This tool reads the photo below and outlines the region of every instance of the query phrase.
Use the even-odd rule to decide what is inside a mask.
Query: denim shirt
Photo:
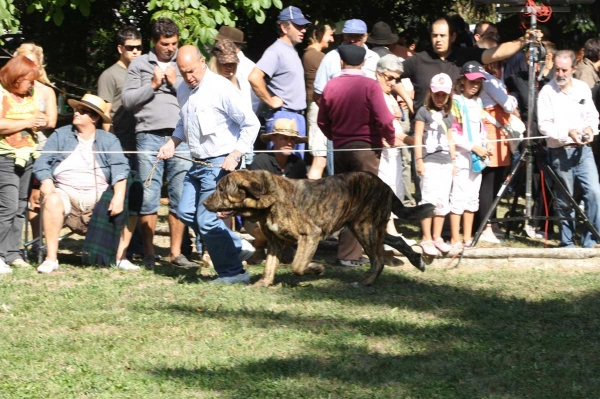
[[[78,132],[74,125],[67,125],[56,130],[51,134],[46,143],[44,149],[44,153],[36,160],[33,166],[33,172],[37,180],[41,182],[47,179],[53,179],[53,173],[57,166],[70,155],[70,152],[74,151],[78,144]],[[129,167],[128,160],[122,152],[122,148],[116,135],[97,128],[94,141],[94,151],[116,151],[119,153],[96,153],[95,157],[98,164],[111,186],[118,182],[127,178],[129,173]],[[46,151],[69,151],[69,153],[47,153]]]

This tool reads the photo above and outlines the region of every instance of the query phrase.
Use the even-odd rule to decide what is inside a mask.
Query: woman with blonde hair
[[[45,69],[43,48],[33,43],[24,43],[15,51],[15,56],[25,56],[36,64],[39,70],[39,76],[34,85],[34,90],[39,92],[37,97],[39,98],[38,103],[41,112],[45,114],[48,120],[47,129],[52,129],[56,126],[57,118],[57,102],[56,95],[47,76]],[[41,138],[42,134],[40,131],[38,138],[40,145],[40,150],[46,137]]]
[[[39,111],[46,116],[47,123],[43,130],[39,130],[35,132],[38,143],[38,150],[42,150],[47,139],[45,133],[49,135],[56,126],[58,113],[56,95],[47,76],[45,69],[43,48],[33,43],[23,43],[16,49],[15,56],[23,56],[29,59],[36,65],[39,72],[39,76],[34,83],[33,89]],[[32,230],[32,237],[36,239],[39,235],[39,223],[38,219],[40,194],[39,185],[33,178],[32,186],[29,198],[28,215],[28,219],[31,224]]]

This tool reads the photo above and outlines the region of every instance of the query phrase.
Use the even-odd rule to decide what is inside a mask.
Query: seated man
[[[255,157],[253,161],[248,167],[249,170],[266,170],[274,174],[294,179],[303,179],[307,178],[307,170],[304,160],[293,154],[294,146],[299,143],[306,143],[309,138],[300,136],[297,127],[296,120],[281,118],[275,121],[273,131],[260,136],[261,140],[266,143],[272,141],[274,152],[262,153]],[[264,252],[266,244],[266,239],[262,232],[258,223],[246,221],[244,224],[246,231],[255,238],[253,245],[257,250],[254,255],[248,262],[257,262]]]
[[[116,136],[98,128],[99,123],[111,123],[110,117],[106,115],[107,104],[99,97],[86,93],[81,101],[69,100],[69,104],[74,110],[73,123],[56,130],[48,139],[45,148],[50,153],[45,153],[34,163],[33,172],[41,184],[43,223],[44,232],[47,242],[47,252],[45,260],[37,269],[39,273],[51,273],[59,268],[57,258],[59,235],[66,218],[71,215],[67,224],[72,227],[90,219],[92,210],[104,192],[112,185],[115,193],[108,207],[109,216],[114,217],[123,211],[129,171],[128,163]],[[140,268],[122,260],[118,265],[122,269],[131,270]],[[120,242],[118,247],[126,247],[129,242]],[[93,154],[93,151],[106,152]]]
[[[281,118],[275,121],[273,131],[260,135],[261,141],[266,143],[273,142],[273,150],[277,152],[263,153],[255,157],[252,163],[248,167],[249,170],[265,170],[278,175],[294,179],[300,179],[307,178],[307,172],[305,163],[300,157],[293,155],[293,151],[295,144],[308,142],[308,138],[300,136],[297,127],[296,120]]]

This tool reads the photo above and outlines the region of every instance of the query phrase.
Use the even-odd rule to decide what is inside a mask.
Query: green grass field
[[[553,268],[465,267],[455,269],[433,268],[422,274],[412,267],[387,268],[372,288],[355,285],[363,271],[328,267],[324,276],[295,277],[286,266],[279,269],[275,287],[265,289],[237,286],[215,286],[207,283],[213,271],[203,268],[201,277],[123,271],[65,266],[52,275],[38,275],[31,269],[17,269],[13,275],[0,277],[0,398],[556,398],[600,398],[600,267],[582,268],[567,264]],[[254,282],[262,272],[262,267],[250,267]]]

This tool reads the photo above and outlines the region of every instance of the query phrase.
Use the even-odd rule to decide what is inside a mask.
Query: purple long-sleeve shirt
[[[319,106],[318,125],[326,137],[333,141],[334,148],[339,148],[350,141],[363,141],[368,142],[378,147],[382,147],[384,139],[393,146],[395,131],[393,124],[394,117],[386,105],[382,89],[377,81],[364,76],[360,70],[347,69],[342,71],[342,75],[330,80],[323,91]]]

